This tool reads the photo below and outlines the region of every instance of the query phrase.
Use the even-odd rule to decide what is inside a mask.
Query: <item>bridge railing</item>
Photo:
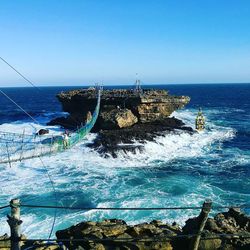
[[[56,152],[61,152],[65,150],[70,148],[83,139],[91,130],[94,126],[98,117],[100,108],[101,94],[101,90],[98,90],[98,97],[96,107],[93,113],[91,120],[84,125],[73,133],[69,139],[66,146],[62,137],[63,136],[57,135],[45,135],[41,138],[40,136],[14,133],[0,132],[0,163],[9,163],[10,167],[12,162],[22,161],[22,160],[35,158],[44,156],[49,155]]]

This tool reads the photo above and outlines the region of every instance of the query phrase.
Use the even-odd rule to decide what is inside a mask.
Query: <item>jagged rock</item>
[[[161,249],[172,250],[172,246],[168,241],[166,236],[174,233],[175,232],[166,231],[157,226],[153,223],[147,223],[139,224],[135,226],[128,226],[125,221],[121,220],[113,219],[105,220],[97,223],[83,222],[64,230],[57,231],[56,234],[58,240],[79,238],[86,239],[86,241],[80,242],[68,241],[64,242],[65,246],[70,249],[77,249],[79,246],[85,249],[132,249]],[[161,237],[164,239],[162,243],[158,243],[153,239],[156,237]],[[146,241],[134,241],[135,238],[141,238]],[[100,240],[99,241],[90,241],[93,240]],[[113,239],[111,241],[107,239]]]
[[[115,117],[119,128],[123,128],[132,126],[133,125],[138,122],[138,118],[133,114],[131,110],[125,109],[124,109],[117,112],[116,117]]]
[[[49,133],[49,130],[45,129],[41,129],[35,134],[38,135],[44,135]]]
[[[205,227],[206,232],[205,236],[209,235],[218,234],[242,234],[250,237],[250,230],[249,226],[250,222],[250,217],[241,212],[239,209],[230,208],[228,212],[223,213],[219,213],[213,218],[208,218]],[[221,249],[219,250],[228,249],[234,249],[240,250],[247,249],[250,245],[250,238],[241,238],[237,236],[232,238],[231,236],[229,237],[223,237],[216,241],[215,239],[211,240],[207,240],[201,243],[202,249]],[[200,220],[199,215],[198,217],[192,218],[187,220],[183,228],[183,232],[188,234],[189,233],[193,233],[197,232],[199,226]]]
[[[93,245],[89,247],[92,247],[89,249],[94,250],[105,250],[105,248],[103,244],[98,243],[96,244],[91,244]]]
[[[127,228],[126,233],[127,233],[131,236],[136,238],[140,236],[140,229],[138,227],[134,227],[132,226]]]
[[[10,248],[10,240],[8,240],[9,238],[8,234],[3,234],[5,235],[0,236],[0,249],[7,250],[11,249]]]
[[[139,116],[141,122],[145,123],[146,122],[150,122],[158,120],[163,119],[170,116],[172,113],[174,111],[185,106],[190,100],[190,99],[191,98],[182,96],[178,97],[169,96],[166,92],[162,91],[156,92],[158,91],[152,91],[152,92],[148,94],[141,98],[141,102],[138,106],[137,108]]]
[[[126,152],[127,151],[143,150],[143,144],[147,141],[152,141],[158,136],[160,136],[166,133],[174,133],[178,134],[181,131],[185,131],[188,133],[195,133],[192,129],[185,127],[183,122],[173,117],[174,118],[167,118],[161,121],[154,122],[150,123],[144,123],[146,124],[138,123],[132,127],[122,128],[124,129],[104,130],[100,131],[98,136],[90,146],[95,148],[99,153],[106,154],[112,154],[113,157],[116,157],[118,151],[122,150]],[[134,144],[135,140],[139,143]]]
[[[32,241],[21,241],[21,249],[26,249],[43,250],[66,250],[66,247],[62,244],[58,242],[54,242],[40,241],[36,241],[30,240]],[[26,236],[22,235],[21,234],[21,239],[27,239]]]
[[[220,248],[221,246],[222,240],[220,239],[201,239],[200,242],[199,246],[199,250],[216,250]],[[216,236],[216,234],[211,233],[207,231],[202,234],[202,237],[206,237],[211,238]]]
[[[124,225],[128,225],[127,224],[124,220],[118,219],[109,219],[108,221],[112,223],[120,224]],[[106,221],[107,221],[107,220],[106,219]]]
[[[228,212],[229,215],[233,217],[239,226],[239,227],[244,229],[250,231],[250,217],[241,212],[240,209],[232,208],[230,208]]]
[[[120,235],[124,233],[126,229],[126,226],[124,225],[120,225],[112,224],[114,225],[109,225],[103,226],[101,227],[102,231],[103,234],[106,238]]]
[[[172,112],[185,106],[190,100],[190,98],[186,96],[170,96],[166,90],[145,90],[140,94],[136,93],[132,90],[126,89],[115,89],[113,90],[104,90],[102,93],[102,97],[100,110],[100,114],[95,127],[95,131],[108,128],[110,123],[112,124],[113,116],[110,115],[111,120],[108,119],[108,114],[112,111],[115,113],[122,109],[129,109],[140,123],[151,122],[169,117]],[[49,124],[53,125],[58,124],[68,128],[79,126],[86,122],[87,113],[94,110],[96,103],[96,91],[92,89],[81,89],[79,90],[74,90],[58,94],[57,97],[62,104],[63,110],[70,114],[67,118],[63,117],[52,120]],[[133,121],[130,126],[136,122],[134,117]],[[113,129],[112,125],[109,129]]]
[[[216,221],[214,219],[210,218],[208,218],[205,228],[206,229],[212,232],[219,233],[223,232],[222,231],[217,225]]]
[[[34,246],[33,249],[36,250],[56,250],[63,249],[63,248],[61,248],[57,245],[54,245],[48,246],[46,242],[44,245],[38,246]],[[40,243],[39,243],[37,244],[42,244]],[[64,248],[65,249],[66,250],[66,248]]]
[[[131,110],[127,109],[113,109],[109,111],[103,111],[100,115],[101,119],[103,120],[103,124],[102,128],[105,129],[113,129],[129,127],[133,125],[138,122],[138,118],[133,114]]]
[[[182,233],[182,230],[180,226],[176,223],[175,222],[171,225],[167,223],[163,223],[163,222],[158,220],[154,220],[149,224],[153,224],[162,229],[163,231],[167,231],[169,233],[167,234],[172,234],[174,235],[180,233]]]

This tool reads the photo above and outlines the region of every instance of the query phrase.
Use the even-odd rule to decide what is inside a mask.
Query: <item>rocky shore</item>
[[[184,226],[182,227],[175,223],[171,224],[165,223],[161,221],[155,220],[148,223],[144,223],[132,226],[126,224],[126,222],[122,220],[113,219],[100,222],[83,222],[64,230],[59,231],[56,233],[57,239],[64,239],[89,238],[90,240],[83,242],[68,241],[63,243],[70,249],[101,249],[99,250],[115,249],[119,250],[124,249],[130,250],[135,249],[140,250],[145,249],[152,250],[157,249],[172,250],[188,250],[193,237],[191,236],[184,238],[180,236],[196,234],[200,223],[200,216],[187,220]],[[207,220],[202,236],[211,239],[201,240],[199,250],[212,250],[216,249],[225,250],[245,250],[250,249],[250,218],[240,211],[241,210],[231,208],[228,212],[220,213]],[[228,236],[222,237],[214,237],[218,234],[235,234],[248,236],[249,238],[233,237]],[[112,239],[112,241],[108,241],[108,239]],[[97,239],[97,243],[93,241]]]
[[[184,107],[191,99],[187,96],[172,96],[165,90],[156,90],[150,89],[137,92],[132,89],[114,89],[112,90],[103,90],[101,102],[100,113],[95,126],[91,132],[98,132],[98,136],[91,146],[97,149],[100,153],[116,155],[116,150],[133,150],[143,148],[143,143],[147,140],[153,140],[157,136],[167,132],[177,132],[183,130],[193,134],[192,128],[186,126],[182,121],[169,116],[175,111]],[[63,111],[70,113],[67,117],[60,117],[50,121],[49,125],[59,125],[69,129],[74,129],[85,123],[89,112],[94,110],[96,103],[96,90],[92,88],[63,92],[57,95],[58,100],[61,102]],[[140,145],[133,144],[134,141],[138,141]]]
[[[186,221],[184,226],[182,227],[175,223],[171,224],[157,220],[154,220],[149,223],[144,223],[136,225],[128,225],[125,221],[117,219],[109,219],[99,222],[89,221],[80,223],[63,230],[57,231],[56,234],[57,239],[61,246],[56,245],[52,246],[45,245],[37,242],[27,244],[21,249],[25,249],[30,246],[37,250],[67,249],[72,250],[160,250],[189,250],[194,238],[193,234],[197,234],[199,224],[201,219],[200,216],[191,218]],[[238,209],[231,208],[226,212],[216,214],[213,218],[208,218],[201,236],[201,240],[199,246],[199,250],[250,250],[250,217],[244,214]],[[0,241],[0,248],[9,250],[10,242]],[[0,239],[7,239],[8,235],[4,235]]]

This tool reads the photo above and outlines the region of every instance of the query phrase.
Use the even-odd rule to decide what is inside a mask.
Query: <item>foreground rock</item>
[[[57,242],[51,242],[51,245],[46,242],[26,242],[20,249],[53,250],[59,249],[80,250],[161,250],[190,250],[194,239],[193,235],[197,233],[199,226],[201,217],[199,216],[187,220],[182,228],[177,223],[169,224],[158,220],[154,220],[149,223],[144,223],[136,225],[127,225],[125,221],[117,219],[110,219],[99,222],[89,221],[80,223],[63,230],[56,231]],[[246,215],[237,209],[232,208],[227,212],[219,213],[212,218],[208,218],[204,229],[201,235],[199,250],[250,250],[250,217]],[[0,249],[10,249],[10,243],[9,236],[6,234],[0,237]],[[26,239],[23,235],[21,239]]]
[[[98,249],[102,250],[111,249],[146,249],[150,250],[153,249],[157,249],[172,250],[173,249],[168,238],[166,237],[176,235],[182,231],[178,228],[158,221],[153,221],[150,223],[145,223],[133,226],[126,225],[126,221],[114,219],[110,220],[105,220],[101,222],[84,222],[65,230],[58,231],[56,235],[58,239],[70,239],[73,241],[64,242],[65,246],[70,249]],[[77,242],[73,240],[77,238],[85,238],[90,239],[82,242]],[[163,239],[161,241],[157,240],[159,238]],[[136,240],[140,238],[140,241]]]
[[[99,149],[100,152],[115,154],[115,150],[120,149],[120,144],[128,144],[123,146],[123,149],[129,150],[133,150],[135,146],[129,145],[135,140],[139,141],[152,140],[158,135],[164,132],[169,132],[177,130],[183,130],[192,132],[192,129],[184,126],[183,122],[174,118],[169,117],[173,111],[184,107],[191,99],[186,96],[170,96],[166,90],[144,90],[140,93],[127,89],[116,89],[112,90],[103,90],[102,95],[100,113],[95,126],[92,131],[101,133],[92,146]],[[57,96],[62,105],[64,111],[69,113],[69,117],[62,117],[51,121],[48,125],[60,125],[66,128],[75,128],[85,123],[89,112],[94,110],[96,103],[96,92],[93,88],[77,90],[59,93]]]
[[[59,241],[65,239],[69,239],[69,241],[63,241],[64,245],[69,249],[94,249],[107,250],[115,249],[120,250],[124,249],[129,250],[135,249],[140,250],[145,249],[188,250],[192,241],[192,236],[182,238],[181,235],[190,235],[197,233],[200,217],[196,217],[186,221],[183,229],[175,223],[171,225],[160,221],[155,220],[149,223],[145,223],[132,226],[127,225],[125,221],[115,219],[105,220],[101,222],[84,222],[63,230],[57,231],[56,235]],[[250,218],[236,209],[231,209],[227,212],[218,214],[213,218],[209,218],[206,224],[202,237],[209,238],[200,241],[199,250],[246,250],[250,249]],[[223,234],[234,234],[247,236],[245,238],[238,236],[223,236]],[[74,239],[85,239],[85,241],[74,241]]]
[[[7,234],[3,234],[5,235],[0,236],[0,249],[5,250],[10,249],[10,241],[9,239],[8,241],[9,237]]]

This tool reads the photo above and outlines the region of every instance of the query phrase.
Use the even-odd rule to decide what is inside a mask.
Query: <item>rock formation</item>
[[[120,128],[119,123],[116,114],[122,114],[124,122],[127,118],[129,120],[126,126],[131,126],[136,123],[146,123],[164,119],[165,118],[170,116],[173,111],[184,107],[190,100],[190,98],[186,96],[170,96],[166,90],[144,90],[143,93],[137,93],[133,90],[123,89],[115,89],[113,90],[103,90],[101,103],[100,116],[97,122],[96,130]],[[95,89],[92,88],[88,89],[82,89],[65,92],[61,92],[57,97],[61,103],[64,111],[69,113],[68,117],[61,120],[58,118],[50,122],[50,124],[60,124],[63,126],[67,126],[67,124],[71,126],[78,126],[86,121],[87,113],[90,110],[94,110],[96,103],[96,93]]]
[[[75,239],[76,237],[92,239],[94,241],[88,240],[81,242],[74,242],[73,240],[68,242],[64,242],[64,243],[68,249],[96,249],[105,250],[118,249],[137,249],[152,250],[154,249],[171,250],[173,249],[167,237],[171,235],[177,235],[176,231],[180,231],[179,227],[170,226],[172,225],[165,224],[159,221],[153,221],[150,223],[145,223],[133,226],[127,225],[125,221],[121,220],[113,219],[105,220],[101,222],[84,222],[65,230],[57,231],[56,235],[58,240],[63,239]],[[154,238],[157,239],[161,236],[162,240],[155,241]],[[142,238],[140,241],[135,239],[140,239],[138,238]]]
[[[10,249],[10,240],[8,240],[9,238],[8,234],[3,234],[5,235],[0,236],[0,249],[6,250]]]
[[[183,235],[192,235],[196,233],[199,223],[199,216],[186,221],[186,225],[182,228],[174,222],[172,225],[156,220],[149,223],[144,223],[132,226],[127,225],[125,221],[116,219],[111,219],[100,222],[83,222],[64,230],[57,231],[56,235],[58,240],[63,239],[72,239],[64,243],[68,249],[97,249],[104,250],[115,249],[119,250],[123,249],[152,250],[160,249],[171,250],[188,250],[192,241],[192,236],[184,237],[180,237]],[[231,208],[228,212],[216,214],[214,218],[208,219],[204,230],[202,234],[202,238],[209,238],[200,241],[199,250],[245,250],[250,249],[250,218],[239,210]],[[235,234],[247,236],[245,238],[238,236],[231,237],[229,236],[222,236],[222,234]],[[73,241],[73,239],[84,239],[85,237],[86,241],[80,242]],[[215,238],[219,233],[221,236]]]
[[[130,143],[134,140],[146,141],[153,138],[163,131],[184,130],[192,132],[192,129],[185,127],[183,122],[174,118],[168,118],[174,111],[184,107],[191,99],[186,96],[170,96],[166,90],[144,90],[140,93],[130,89],[115,89],[111,90],[103,90],[101,102],[100,113],[95,126],[92,132],[99,132],[99,136],[94,143],[94,147],[98,148],[100,152],[107,152],[112,153],[115,157],[115,149],[118,148],[118,144],[125,143]],[[61,103],[64,111],[69,113],[68,117],[62,117],[51,121],[49,125],[59,124],[67,128],[75,128],[86,122],[89,111],[93,111],[95,107],[97,94],[95,89],[91,88],[63,92],[57,95],[57,97]]]

